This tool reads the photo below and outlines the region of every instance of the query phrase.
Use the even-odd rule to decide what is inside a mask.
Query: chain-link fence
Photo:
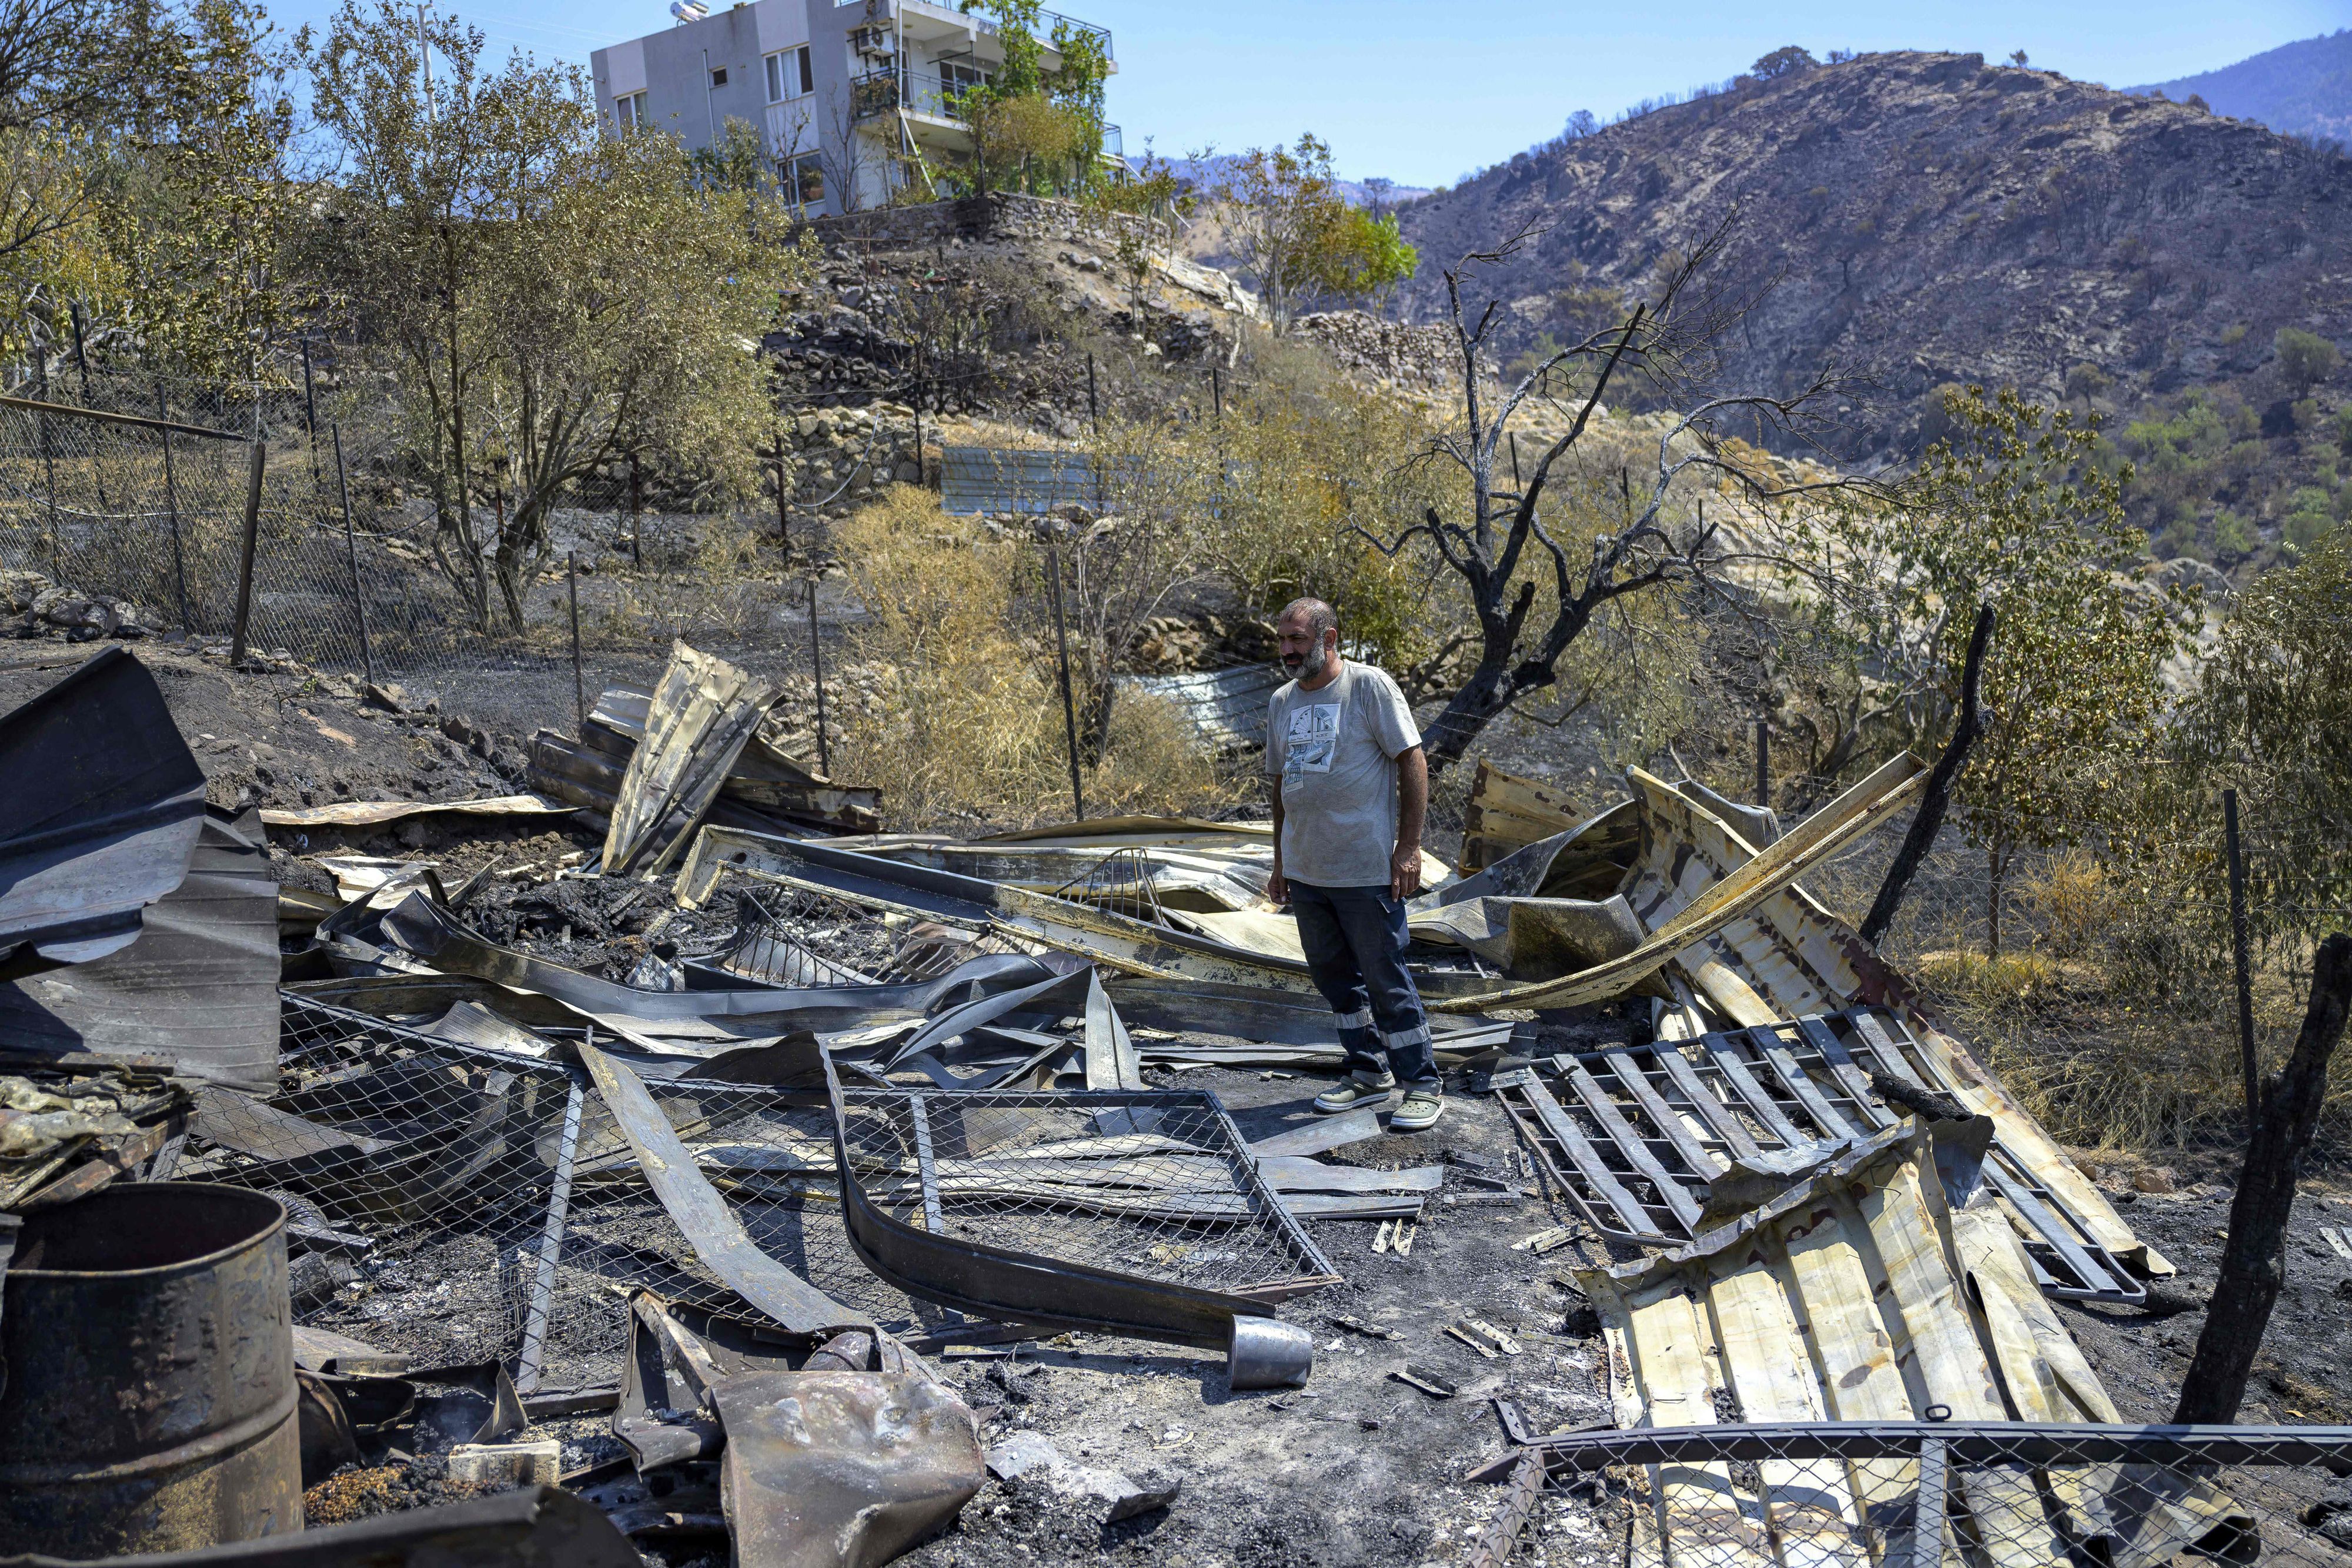
[[[680,636],[772,677],[810,669],[807,584],[759,555],[780,526],[776,516],[677,510],[678,497],[621,461],[574,481],[548,517],[543,547],[502,581],[493,547],[513,499],[488,483],[466,498],[484,550],[468,558],[443,528],[398,409],[373,384],[299,367],[269,384],[224,389],[133,372],[68,372],[26,380],[0,407],[0,570],[18,574],[7,586],[21,617],[43,587],[59,590],[41,608],[74,607],[68,635],[107,635],[122,621],[224,650],[236,627],[247,517],[253,533],[247,644],[250,656],[401,685],[491,727],[519,734],[570,712],[575,618],[583,682],[591,695],[609,684],[651,685]],[[250,487],[255,447],[263,454],[258,490]]]
[[[1831,1422],[1676,1427],[1532,1438],[1515,1461],[1504,1506],[1473,1563],[1506,1563],[1543,1486],[1573,1491],[1582,1506],[1539,1527],[1538,1552],[1580,1544],[1560,1535],[1605,1531],[1632,1564],[1702,1564],[1716,1568],[1780,1563],[1988,1564],[2001,1568],[2189,1562],[2352,1563],[2352,1514],[2339,1472],[2352,1460],[2352,1430],[2331,1428],[2068,1427],[2026,1423]]]

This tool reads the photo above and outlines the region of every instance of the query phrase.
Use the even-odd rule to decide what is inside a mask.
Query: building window
[[[952,106],[968,91],[985,85],[988,77],[978,66],[965,61],[940,60],[939,66],[942,98]]]
[[[646,93],[642,91],[617,98],[614,106],[617,127],[625,132],[644,128],[646,121]]]
[[[778,102],[811,94],[814,89],[811,50],[807,45],[765,57],[768,99],[770,102]]]
[[[779,176],[789,200],[803,207],[820,204],[825,200],[824,179],[821,154],[809,153],[779,160]]]
[[[714,89],[726,87],[728,80],[728,72],[726,67],[713,68],[710,72],[710,86]]]

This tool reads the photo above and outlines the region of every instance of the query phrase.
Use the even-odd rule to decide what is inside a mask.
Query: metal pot
[[[126,1184],[26,1216],[0,1309],[0,1352],[7,1379],[0,1393],[0,1538],[11,1549],[74,1557],[177,1550],[295,1531],[303,1527],[284,1209],[271,1197],[205,1183]]]

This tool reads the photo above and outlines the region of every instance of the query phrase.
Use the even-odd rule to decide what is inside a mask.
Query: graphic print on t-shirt
[[[1286,740],[1284,770],[1286,778],[1307,773],[1328,773],[1331,769],[1339,735],[1341,706],[1337,704],[1301,706],[1291,710]]]

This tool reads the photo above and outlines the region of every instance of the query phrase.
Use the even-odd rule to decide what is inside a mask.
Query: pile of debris
[[[1340,1284],[1325,1226],[1372,1225],[1375,1251],[1407,1257],[1433,1202],[1519,1194],[1517,1170],[1471,1158],[1383,1170],[1323,1157],[1383,1134],[1371,1110],[1250,1134],[1192,1071],[1336,1072],[1340,1056],[1289,919],[1265,899],[1273,842],[1264,826],[1126,817],[969,839],[873,833],[877,796],[812,769],[768,685],[681,644],[656,688],[604,692],[581,737],[535,737],[530,779],[552,797],[220,814],[142,667],[111,649],[0,724],[0,1200],[7,1385],[0,1396],[0,1539],[61,1556],[179,1552],[300,1531],[301,1562],[614,1563],[730,1541],[740,1563],[879,1563],[950,1524],[993,1471],[1088,1500],[1102,1525],[1170,1506],[1173,1479],[1076,1463],[1037,1433],[987,1428],[933,1358],[1076,1333],[1212,1350],[1234,1390],[1306,1385],[1318,1346],[1284,1303]],[[1592,1241],[1572,1280],[1598,1319],[1621,1428],[1789,1422],[2114,1423],[2115,1409],[2044,1296],[2133,1302],[2170,1269],[1985,1070],[1795,879],[1901,810],[1926,775],[1904,756],[1794,827],[1633,768],[1624,801],[1575,821],[1526,781],[1481,769],[1482,867],[1465,878],[1432,858],[1409,920],[1440,1060],[1506,1111],[1559,1221],[1531,1249]],[[1729,1563],[1788,1561],[1799,1525],[1840,1562],[1910,1550],[1926,1520],[1973,1543],[2015,1535],[2018,1490],[1969,1485],[1948,1511],[1916,1459],[1865,1458],[1808,1493],[1737,1457],[1630,1473],[1658,1506],[1636,1561],[1662,1560],[1699,1529]],[[311,854],[315,888],[279,892],[262,835],[467,809],[535,835],[520,862]],[[2211,1546],[2229,1500],[2189,1472],[2161,1486],[2171,1551]],[[1591,1458],[1522,1431],[1503,1467],[1515,1509]],[[2109,1540],[2124,1490],[2074,1490],[2050,1541]],[[1482,1358],[1517,1355],[1514,1331],[1472,1315],[1446,1331]],[[1398,1376],[1435,1399],[1456,1385],[1411,1364]],[[551,824],[602,834],[596,848],[556,851]]]

